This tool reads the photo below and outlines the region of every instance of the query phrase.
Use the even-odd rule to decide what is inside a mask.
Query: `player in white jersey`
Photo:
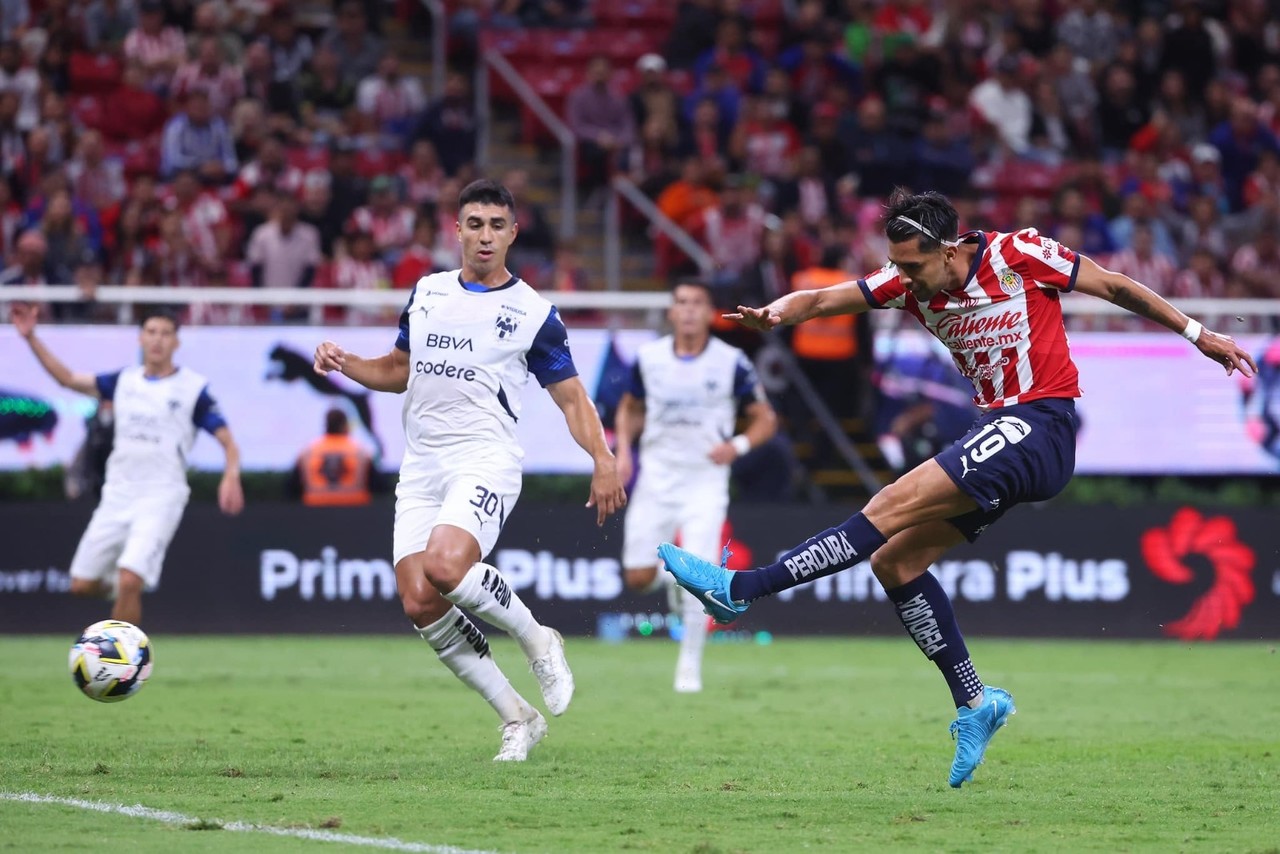
[[[676,284],[668,314],[673,334],[644,345],[638,352],[629,389],[620,401],[615,428],[619,474],[625,484],[634,469],[631,444],[640,435],[640,473],[626,513],[622,562],[628,588],[651,592],[672,576],[657,574],[656,546],[679,535],[683,548],[707,560],[719,563],[722,531],[728,507],[730,464],[737,458],[775,435],[777,418],[766,398],[750,361],[743,352],[710,335],[714,309],[710,287],[697,283]],[[702,689],[701,669],[707,622],[701,602],[675,586],[683,626],[674,684],[676,692],[691,693]],[[744,432],[733,435],[738,411],[744,411],[747,421]]]
[[[562,715],[572,698],[574,684],[559,633],[541,625],[496,568],[480,561],[491,551],[520,493],[523,453],[515,434],[524,386],[532,373],[562,410],[574,440],[591,455],[595,465],[587,506],[596,508],[598,525],[626,501],[595,405],[577,376],[563,324],[554,306],[506,269],[506,256],[518,230],[514,200],[505,186],[479,179],[460,193],[457,229],[463,255],[462,269],[428,276],[417,282],[401,317],[399,335],[388,355],[366,360],[324,341],[315,352],[315,369],[322,374],[337,370],[370,389],[404,394],[405,451],[398,488],[393,543],[397,584],[404,612],[444,664],[491,705],[502,720],[502,747],[495,761],[521,761],[546,733],[546,720],[516,692],[494,662],[485,636],[460,609],[465,609],[512,635],[528,658],[550,712]]]
[[[71,591],[75,595],[115,597],[110,618],[137,624],[141,621],[143,592],[158,586],[166,550],[180,522],[190,493],[185,464],[199,429],[212,434],[222,446],[227,459],[218,492],[219,508],[228,515],[238,514],[243,507],[238,447],[201,374],[174,364],[173,357],[179,345],[177,319],[162,310],[151,310],[143,315],[140,337],[142,364],[98,375],[70,371],[36,336],[37,306],[17,304],[11,308],[12,322],[44,369],[62,386],[111,403],[113,408],[114,438],[100,501],[70,563]]]

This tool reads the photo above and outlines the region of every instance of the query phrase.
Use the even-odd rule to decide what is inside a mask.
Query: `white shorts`
[[[724,542],[721,538],[727,513],[728,501],[727,489],[715,483],[715,489],[699,488],[694,483],[681,490],[660,490],[648,488],[642,474],[628,502],[624,523],[624,541],[622,553],[623,570],[647,569],[658,565],[656,549],[662,542],[675,542],[678,533],[680,546],[694,554],[719,565]]]
[[[502,528],[517,502],[522,485],[520,468],[503,471],[478,469],[474,472],[451,473],[433,478],[425,486],[400,484],[397,494],[393,539],[393,565],[397,565],[405,557],[425,549],[432,530],[439,525],[449,525],[469,531],[478,543],[482,560],[493,550]]]
[[[158,586],[167,549],[181,521],[187,497],[162,494],[142,498],[104,498],[95,511],[81,538],[71,563],[70,574],[73,579],[98,580],[106,579],[119,567],[141,576],[148,591]]]

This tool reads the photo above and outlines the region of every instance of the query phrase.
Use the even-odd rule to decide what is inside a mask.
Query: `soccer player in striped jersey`
[[[1047,500],[1063,489],[1073,473],[1078,425],[1074,400],[1081,395],[1061,312],[1062,294],[1075,291],[1103,299],[1180,334],[1227,371],[1251,376],[1257,366],[1232,338],[1210,331],[1137,281],[1110,271],[1031,228],[1012,233],[974,231],[959,235],[957,211],[943,195],[931,192],[914,195],[898,190],[885,210],[890,263],[864,278],[822,289],[791,293],[762,308],[741,307],[730,317],[751,328],[767,330],[817,317],[892,308],[907,311],[950,350],[957,368],[972,381],[982,414],[965,437],[877,493],[861,512],[781,555],[775,563],[751,571],[729,572],[665,543],[658,549],[668,569],[722,623],[735,619],[755,600],[868,561],[909,633],[946,679],[958,712],[951,729],[957,744],[948,782],[958,788],[971,778],[991,739],[1015,709],[1009,692],[984,685],[971,661],[947,595],[928,568],[953,546],[973,540],[1016,503]]]

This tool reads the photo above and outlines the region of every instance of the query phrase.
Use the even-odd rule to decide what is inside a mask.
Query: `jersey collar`
[[[461,272],[459,272],[457,279],[460,286],[466,291],[474,293],[482,293],[499,291],[511,288],[520,280],[517,276],[512,275],[507,282],[499,286],[491,288],[478,283],[468,282],[463,279]]]

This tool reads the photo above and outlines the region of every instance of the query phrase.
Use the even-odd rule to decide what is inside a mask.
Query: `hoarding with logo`
[[[974,635],[1103,638],[1255,639],[1280,637],[1280,530],[1273,510],[1215,510],[1172,506],[1129,508],[1044,506],[1016,508],[975,543],[955,549],[932,569],[954,600],[964,629]],[[382,503],[355,509],[252,505],[239,519],[224,518],[212,506],[191,506],[170,550],[160,590],[145,599],[145,626],[152,634],[193,632],[326,633],[406,631],[390,562],[391,506]],[[594,634],[607,621],[637,623],[665,610],[665,597],[631,595],[621,581],[619,520],[597,529],[593,513],[580,506],[518,506],[490,559],[542,620],[568,634]],[[71,633],[108,613],[104,602],[73,600],[67,593],[67,565],[91,508],[78,505],[0,505],[0,529],[17,532],[0,555],[0,631]],[[787,634],[897,635],[902,629],[867,563],[758,603],[741,622],[741,628]],[[732,568],[753,567],[845,516],[839,507],[733,507],[728,528]]]

